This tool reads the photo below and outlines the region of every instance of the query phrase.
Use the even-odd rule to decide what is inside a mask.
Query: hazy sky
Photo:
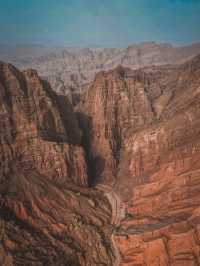
[[[170,43],[181,44],[200,41],[200,0],[0,0],[0,43],[40,43],[50,45],[67,45],[84,46],[91,45],[114,46],[121,46],[136,42],[147,41],[172,42]]]

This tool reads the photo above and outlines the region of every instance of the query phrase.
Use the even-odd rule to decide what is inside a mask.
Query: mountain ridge
[[[30,47],[24,50],[19,47],[13,53],[12,49],[8,50],[7,53],[0,50],[0,58],[12,63],[18,67],[22,68],[32,68],[37,69],[38,73],[50,82],[53,89],[58,93],[72,95],[81,92],[87,84],[93,80],[96,74],[101,70],[108,70],[113,68],[120,64],[126,67],[129,67],[135,69],[148,66],[168,64],[180,64],[190,59],[200,53],[200,43],[196,43],[188,46],[178,47],[165,43],[146,42],[138,44],[133,44],[125,48],[56,48],[34,47],[32,54]]]

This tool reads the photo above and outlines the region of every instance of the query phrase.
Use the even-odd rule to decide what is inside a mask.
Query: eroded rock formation
[[[128,47],[122,48],[75,48],[71,47],[59,48],[40,46],[39,45],[27,46],[22,45],[12,46],[0,45],[0,60],[9,62],[20,68],[33,68],[37,70],[41,76],[45,77],[50,82],[51,86],[56,92],[70,96],[70,100],[75,104],[79,98],[76,92],[84,91],[86,86],[85,85],[92,81],[97,73],[102,70],[107,70],[115,68],[119,64],[133,69],[137,69],[143,67],[155,65],[173,64],[182,63],[192,58],[200,53],[200,44],[198,43],[186,46],[178,47],[167,43],[145,42],[143,43],[133,44]]]
[[[31,70],[20,72],[10,65],[1,63],[0,68],[1,154],[0,197],[0,261],[2,265],[70,265],[93,266],[97,265],[136,266],[140,265],[157,266],[194,266],[200,264],[200,116],[200,56],[181,65],[143,68],[139,70],[133,70],[119,66],[107,72],[99,72],[82,97],[74,112],[66,98],[55,94],[47,83],[41,80],[35,71]]]
[[[91,122],[90,132],[86,131],[85,138],[91,141],[89,148],[90,161],[95,169],[100,169],[94,183],[112,184],[114,190],[122,199],[122,203],[126,210],[125,216],[117,230],[115,237],[116,243],[120,250],[122,266],[151,265],[200,265],[200,214],[199,210],[200,202],[200,105],[200,56],[180,66],[173,67],[151,68],[135,71],[120,67],[108,72],[101,72],[96,78],[90,89],[85,95],[78,109],[84,110]],[[102,168],[101,161],[105,162]]]
[[[115,259],[110,238],[111,233],[110,224],[111,208],[104,195],[96,190],[88,190],[87,185],[88,181],[85,154],[81,144],[81,132],[71,106],[65,97],[57,97],[52,91],[48,84],[40,79],[35,71],[29,70],[22,73],[9,64],[0,63],[0,128],[1,132],[0,151],[0,260],[1,266],[44,265],[89,265],[112,265]]]

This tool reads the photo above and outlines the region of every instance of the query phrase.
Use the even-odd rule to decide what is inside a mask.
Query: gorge
[[[48,82],[39,76],[34,69],[19,70],[11,64],[0,62],[0,266],[41,266],[45,265],[58,266],[146,266],[200,266],[200,99],[200,56],[198,55],[182,62],[160,65],[149,65],[134,69],[120,65],[98,72],[79,96],[79,100],[73,105],[66,95],[56,93]]]

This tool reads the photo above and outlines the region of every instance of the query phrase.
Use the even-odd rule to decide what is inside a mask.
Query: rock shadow
[[[94,136],[93,128],[92,123],[92,118],[84,113],[78,112],[77,111],[77,115],[80,127],[81,128],[83,132],[82,141],[82,145],[84,149],[86,155],[86,159],[88,170],[88,174],[89,178],[88,183],[90,187],[94,187],[99,183],[101,182],[101,177],[103,172],[105,168],[105,159],[103,158],[99,155],[94,155],[95,151],[93,150],[92,143]]]
[[[81,130],[79,129],[78,122],[77,118],[73,110],[73,108],[67,96],[62,95],[58,95],[51,89],[50,85],[47,81],[43,80],[43,86],[47,95],[59,113],[61,120],[65,130],[66,134],[62,132],[58,132],[56,129],[56,125],[55,120],[53,114],[51,110],[47,110],[44,114],[42,123],[40,131],[41,137],[49,141],[53,141],[66,143],[76,145],[80,145],[81,143]]]

